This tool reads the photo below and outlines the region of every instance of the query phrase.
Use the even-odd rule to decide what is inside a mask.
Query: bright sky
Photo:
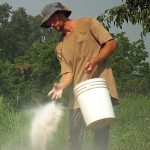
[[[102,14],[105,10],[121,4],[122,2],[122,0],[0,0],[0,4],[7,3],[11,6],[12,6],[12,9],[15,10],[19,7],[23,7],[25,8],[27,13],[34,16],[41,14],[41,11],[45,5],[52,2],[56,2],[58,1],[63,3],[67,6],[72,10],[72,14],[70,18],[78,18],[86,16],[95,17],[96,17],[100,14]],[[118,29],[114,27],[111,28],[110,32],[115,33],[121,32],[125,32],[128,37],[131,41],[135,41],[139,39],[140,37],[141,25],[133,26],[130,24],[125,24],[123,27],[123,29]],[[150,56],[150,43],[149,45],[150,39],[150,34],[149,34],[144,38],[146,49],[149,53]]]
[[[105,10],[105,9],[110,8],[113,6],[116,6],[122,3],[122,0],[114,0],[116,1],[108,0],[73,0],[0,0],[0,2],[1,4],[5,2],[6,2],[11,5],[15,9],[19,7],[24,7],[27,11],[29,14],[36,15],[41,13],[41,9],[47,4],[53,2],[58,2],[58,1],[63,3],[69,7],[73,11],[72,16],[73,17],[77,17],[88,16],[95,17],[97,16]]]

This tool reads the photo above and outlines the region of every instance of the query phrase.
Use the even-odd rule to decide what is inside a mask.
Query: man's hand
[[[67,72],[68,73],[63,74],[61,77],[59,82],[54,84],[53,89],[49,92],[47,96],[50,97],[52,97],[53,100],[57,100],[62,98],[63,90],[69,86],[71,84],[72,80],[73,77],[71,73]]]
[[[85,72],[89,75],[92,73],[95,68],[97,64],[96,61],[90,61],[89,63],[88,61],[85,67]]]
[[[113,53],[116,47],[116,43],[113,39],[108,41],[107,41],[100,50],[97,56],[94,57],[91,61],[87,62],[86,67],[85,65],[85,70],[87,74],[91,74],[95,68],[97,64],[100,64],[107,60],[109,56]]]
[[[57,100],[62,98],[63,89],[63,85],[59,83],[55,83],[52,90],[48,93],[48,97],[52,97],[52,100]]]

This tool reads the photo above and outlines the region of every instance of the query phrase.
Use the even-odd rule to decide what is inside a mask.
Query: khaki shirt
[[[93,18],[85,17],[87,18],[82,18],[77,20],[76,24],[72,32],[68,35],[62,38],[58,44],[56,49],[57,53],[57,56],[60,62],[61,68],[60,76],[66,73],[72,73],[73,77],[73,80],[72,87],[85,80],[89,78],[87,76],[85,73],[85,67],[86,63],[96,56],[99,52],[102,44],[112,39],[111,35],[108,32],[101,24],[100,22]],[[112,71],[107,62],[103,62],[103,63],[98,65],[92,77],[93,78],[101,77],[104,78],[107,82],[110,94],[113,99],[118,100],[118,96],[114,79]],[[78,103],[72,92],[70,107],[74,109],[79,107]]]

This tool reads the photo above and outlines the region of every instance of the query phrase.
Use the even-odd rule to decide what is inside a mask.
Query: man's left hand
[[[96,62],[94,61],[89,61],[91,62],[87,62],[87,64],[85,66],[85,72],[90,75],[92,73],[96,66]]]

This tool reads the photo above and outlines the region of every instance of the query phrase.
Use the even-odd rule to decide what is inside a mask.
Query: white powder
[[[63,113],[64,107],[60,104],[55,104],[57,103],[53,101],[49,103],[36,109],[35,112],[34,117],[31,124],[31,144],[32,150],[46,150],[46,146],[48,141],[50,141],[52,138],[54,134],[57,129],[59,123],[63,115]]]

